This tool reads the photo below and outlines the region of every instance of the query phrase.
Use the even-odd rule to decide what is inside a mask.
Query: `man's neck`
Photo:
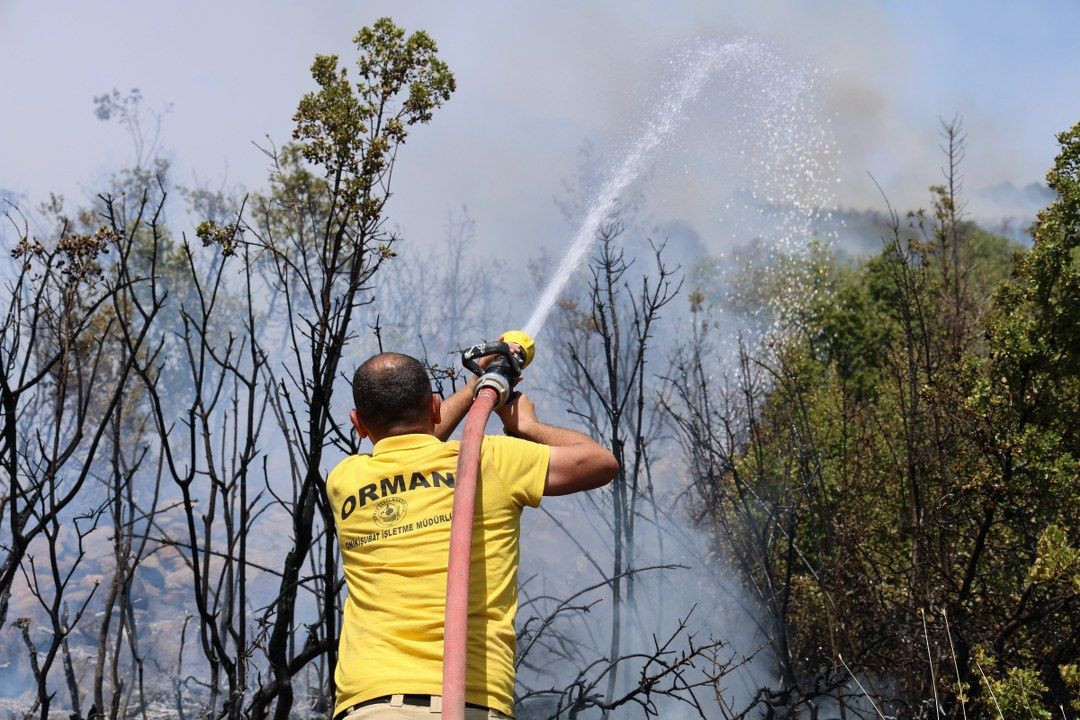
[[[434,427],[426,426],[416,425],[418,426],[411,426],[395,427],[379,435],[373,434],[369,435],[373,445],[384,439],[404,435],[415,434],[434,435]]]

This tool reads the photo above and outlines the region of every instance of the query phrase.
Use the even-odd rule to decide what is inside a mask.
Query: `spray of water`
[[[652,155],[661,144],[679,125],[689,103],[697,97],[708,80],[731,60],[761,51],[756,44],[743,40],[726,43],[703,42],[696,45],[686,62],[687,70],[671,92],[657,105],[656,111],[622,161],[603,184],[598,195],[591,205],[554,274],[549,281],[524,329],[527,334],[536,337],[560,294],[577,268],[586,256],[600,226],[612,213],[620,196],[643,171]]]
[[[665,218],[685,218],[689,226],[701,231],[699,264],[687,263],[688,290],[705,291],[714,356],[705,371],[726,382],[748,328],[756,332],[746,340],[751,344],[775,322],[783,326],[785,309],[797,305],[815,283],[790,271],[803,265],[784,260],[807,250],[813,237],[819,237],[824,208],[833,207],[835,149],[827,123],[814,99],[816,70],[789,59],[781,50],[750,41],[732,43],[700,42],[682,50],[673,60],[673,80],[657,93],[656,111],[604,177],[594,187],[589,176],[574,188],[588,202],[573,213],[582,220],[524,329],[535,337],[580,264],[584,264],[602,225],[617,213],[640,227],[643,214],[656,209]],[[752,599],[742,602],[737,578],[714,564],[715,538],[692,523],[665,523],[659,530],[663,542],[643,542],[636,548],[635,566],[676,562],[695,568],[684,578],[639,579],[634,611],[642,627],[665,633],[672,618],[685,616],[695,607],[716,610],[693,618],[700,636],[723,637],[737,655],[756,658],[733,673],[722,688],[726,702],[738,708],[753,697],[751,688],[770,687],[775,681],[755,623],[747,623],[740,607],[754,608]],[[568,595],[594,579],[590,567],[568,570],[562,555],[524,553],[523,560],[552,596]],[[675,472],[657,481],[658,497],[675,498],[685,493],[684,474]],[[586,514],[571,507],[556,521],[589,536]],[[611,617],[598,606],[583,626],[570,626],[585,637]],[[664,347],[662,337],[677,341],[681,325],[666,322],[655,328],[657,347]],[[593,538],[586,546],[600,558],[609,550],[603,541]],[[684,718],[679,707],[662,706],[662,717]],[[558,681],[522,672],[518,677],[558,686]],[[706,716],[720,716],[721,708],[707,706]],[[739,281],[748,267],[755,271],[752,279]],[[644,193],[636,209],[632,198],[637,191]],[[678,450],[661,444],[673,458]],[[781,299],[767,305],[772,294]],[[559,659],[544,668],[559,666]]]

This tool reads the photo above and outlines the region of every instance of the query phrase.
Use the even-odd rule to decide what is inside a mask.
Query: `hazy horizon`
[[[926,205],[926,186],[939,180],[939,117],[963,116],[969,144],[964,171],[973,212],[979,213],[982,188],[1003,210],[1028,184],[1040,182],[1055,153],[1054,135],[1080,116],[1080,45],[1070,39],[1080,22],[1080,5],[1048,1],[1019,7],[1001,3],[812,2],[772,0],[752,9],[696,3],[547,3],[543,7],[484,3],[455,4],[327,3],[299,6],[281,2],[131,6],[115,2],[57,7],[16,0],[0,4],[0,64],[16,70],[5,78],[12,111],[0,116],[0,188],[34,205],[55,190],[84,205],[113,170],[131,160],[130,141],[120,127],[95,119],[92,98],[113,89],[140,88],[149,109],[172,105],[163,122],[162,144],[178,183],[256,189],[265,185],[267,162],[254,143],[287,141],[297,100],[312,84],[307,70],[314,53],[337,51],[347,62],[353,55],[350,39],[358,28],[387,13],[408,29],[427,29],[458,80],[458,91],[428,126],[417,128],[400,155],[390,216],[406,238],[421,243],[440,238],[448,211],[466,205],[477,223],[480,247],[491,250],[510,240],[524,249],[566,242],[567,222],[553,202],[579,170],[579,153],[587,141],[605,161],[618,152],[671,72],[670,60],[688,40],[751,37],[815,75],[811,108],[836,147],[835,207],[881,208],[872,173],[898,207]],[[723,234],[722,206],[744,182],[729,156],[718,153],[695,167],[664,170],[661,221],[684,220],[706,240]],[[701,156],[701,130],[723,139],[731,129],[710,119],[725,103],[723,82],[690,117],[696,143],[673,139],[670,155],[677,166],[691,147]]]

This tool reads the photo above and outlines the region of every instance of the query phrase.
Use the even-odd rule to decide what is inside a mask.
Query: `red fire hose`
[[[462,362],[466,369],[478,376],[476,396],[466,418],[458,456],[452,513],[446,592],[442,701],[442,715],[445,720],[464,720],[467,665],[467,634],[473,525],[477,477],[485,428],[492,411],[509,400],[522,369],[530,363],[536,350],[534,340],[522,331],[512,330],[503,334],[498,342],[478,344],[462,351]],[[495,356],[484,368],[479,363],[479,358]]]
[[[444,643],[442,717],[446,720],[464,720],[467,649],[466,643],[468,614],[473,522],[479,457],[487,421],[499,398],[495,389],[486,387],[480,389],[466,417],[460,447],[455,478],[447,580]]]

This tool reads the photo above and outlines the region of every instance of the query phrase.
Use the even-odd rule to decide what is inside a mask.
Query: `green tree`
[[[746,352],[731,385],[712,380],[700,336],[685,348],[673,380],[676,420],[682,430],[696,490],[696,506],[714,531],[717,544],[757,599],[782,687],[761,689],[757,701],[771,709],[810,713],[821,695],[833,696],[844,716],[867,694],[897,717],[998,717],[990,690],[1000,691],[1012,717],[1042,717],[1073,699],[1080,640],[1075,620],[1080,604],[1080,475],[1077,464],[1078,390],[1078,255],[1080,126],[1061,136],[1062,150],[1048,179],[1059,199],[1039,215],[1028,253],[962,219],[956,195],[959,128],[947,126],[947,183],[932,189],[931,211],[910,213],[906,224],[894,213],[884,252],[853,268],[810,256],[804,292],[785,299],[791,321],[755,353]]]
[[[284,438],[293,487],[293,501],[281,505],[291,515],[292,547],[283,561],[277,598],[261,616],[270,673],[255,690],[247,712],[252,718],[288,718],[296,701],[292,678],[314,661],[325,686],[318,706],[323,709],[334,694],[340,570],[333,538],[334,521],[323,489],[323,452],[332,443],[354,452],[354,441],[332,413],[331,402],[345,347],[355,338],[360,309],[373,302],[373,276],[394,254],[395,237],[386,227],[385,209],[397,153],[413,126],[428,122],[456,88],[452,73],[438,56],[436,44],[423,30],[409,34],[384,17],[354,36],[358,57],[353,75],[334,55],[317,55],[310,69],[317,88],[299,100],[291,145],[267,151],[274,166],[270,192],[249,198],[249,208],[235,224],[224,226],[207,219],[196,230],[204,245],[217,246],[267,282],[272,304],[266,322],[282,331],[282,353],[273,353],[260,376]],[[246,679],[244,668],[225,662],[230,687],[228,713],[239,717]],[[201,627],[213,639],[210,652],[221,662],[229,638],[217,629],[212,614],[202,612]],[[300,587],[315,594],[317,621],[302,624],[296,615]],[[261,333],[246,339],[256,356],[266,356]],[[213,344],[213,338],[196,339],[195,356],[204,357]],[[301,578],[302,567],[319,568],[311,577]],[[302,627],[308,628],[303,642],[295,640]]]
[[[989,650],[1005,665],[1033,668],[1047,687],[1051,710],[1066,703],[1069,695],[1064,668],[1080,658],[1080,636],[1076,620],[1080,602],[1080,462],[1080,192],[1080,126],[1058,135],[1061,151],[1046,179],[1059,198],[1039,214],[1032,230],[1034,243],[1030,251],[1017,257],[1013,276],[998,287],[986,325],[987,356],[971,359],[972,384],[966,402],[979,446],[987,458],[987,471],[974,479],[987,487],[986,534],[994,532],[1011,535],[1025,563],[1009,588],[1014,596],[1009,619],[994,636]],[[1060,629],[1046,634],[1046,626]]]

